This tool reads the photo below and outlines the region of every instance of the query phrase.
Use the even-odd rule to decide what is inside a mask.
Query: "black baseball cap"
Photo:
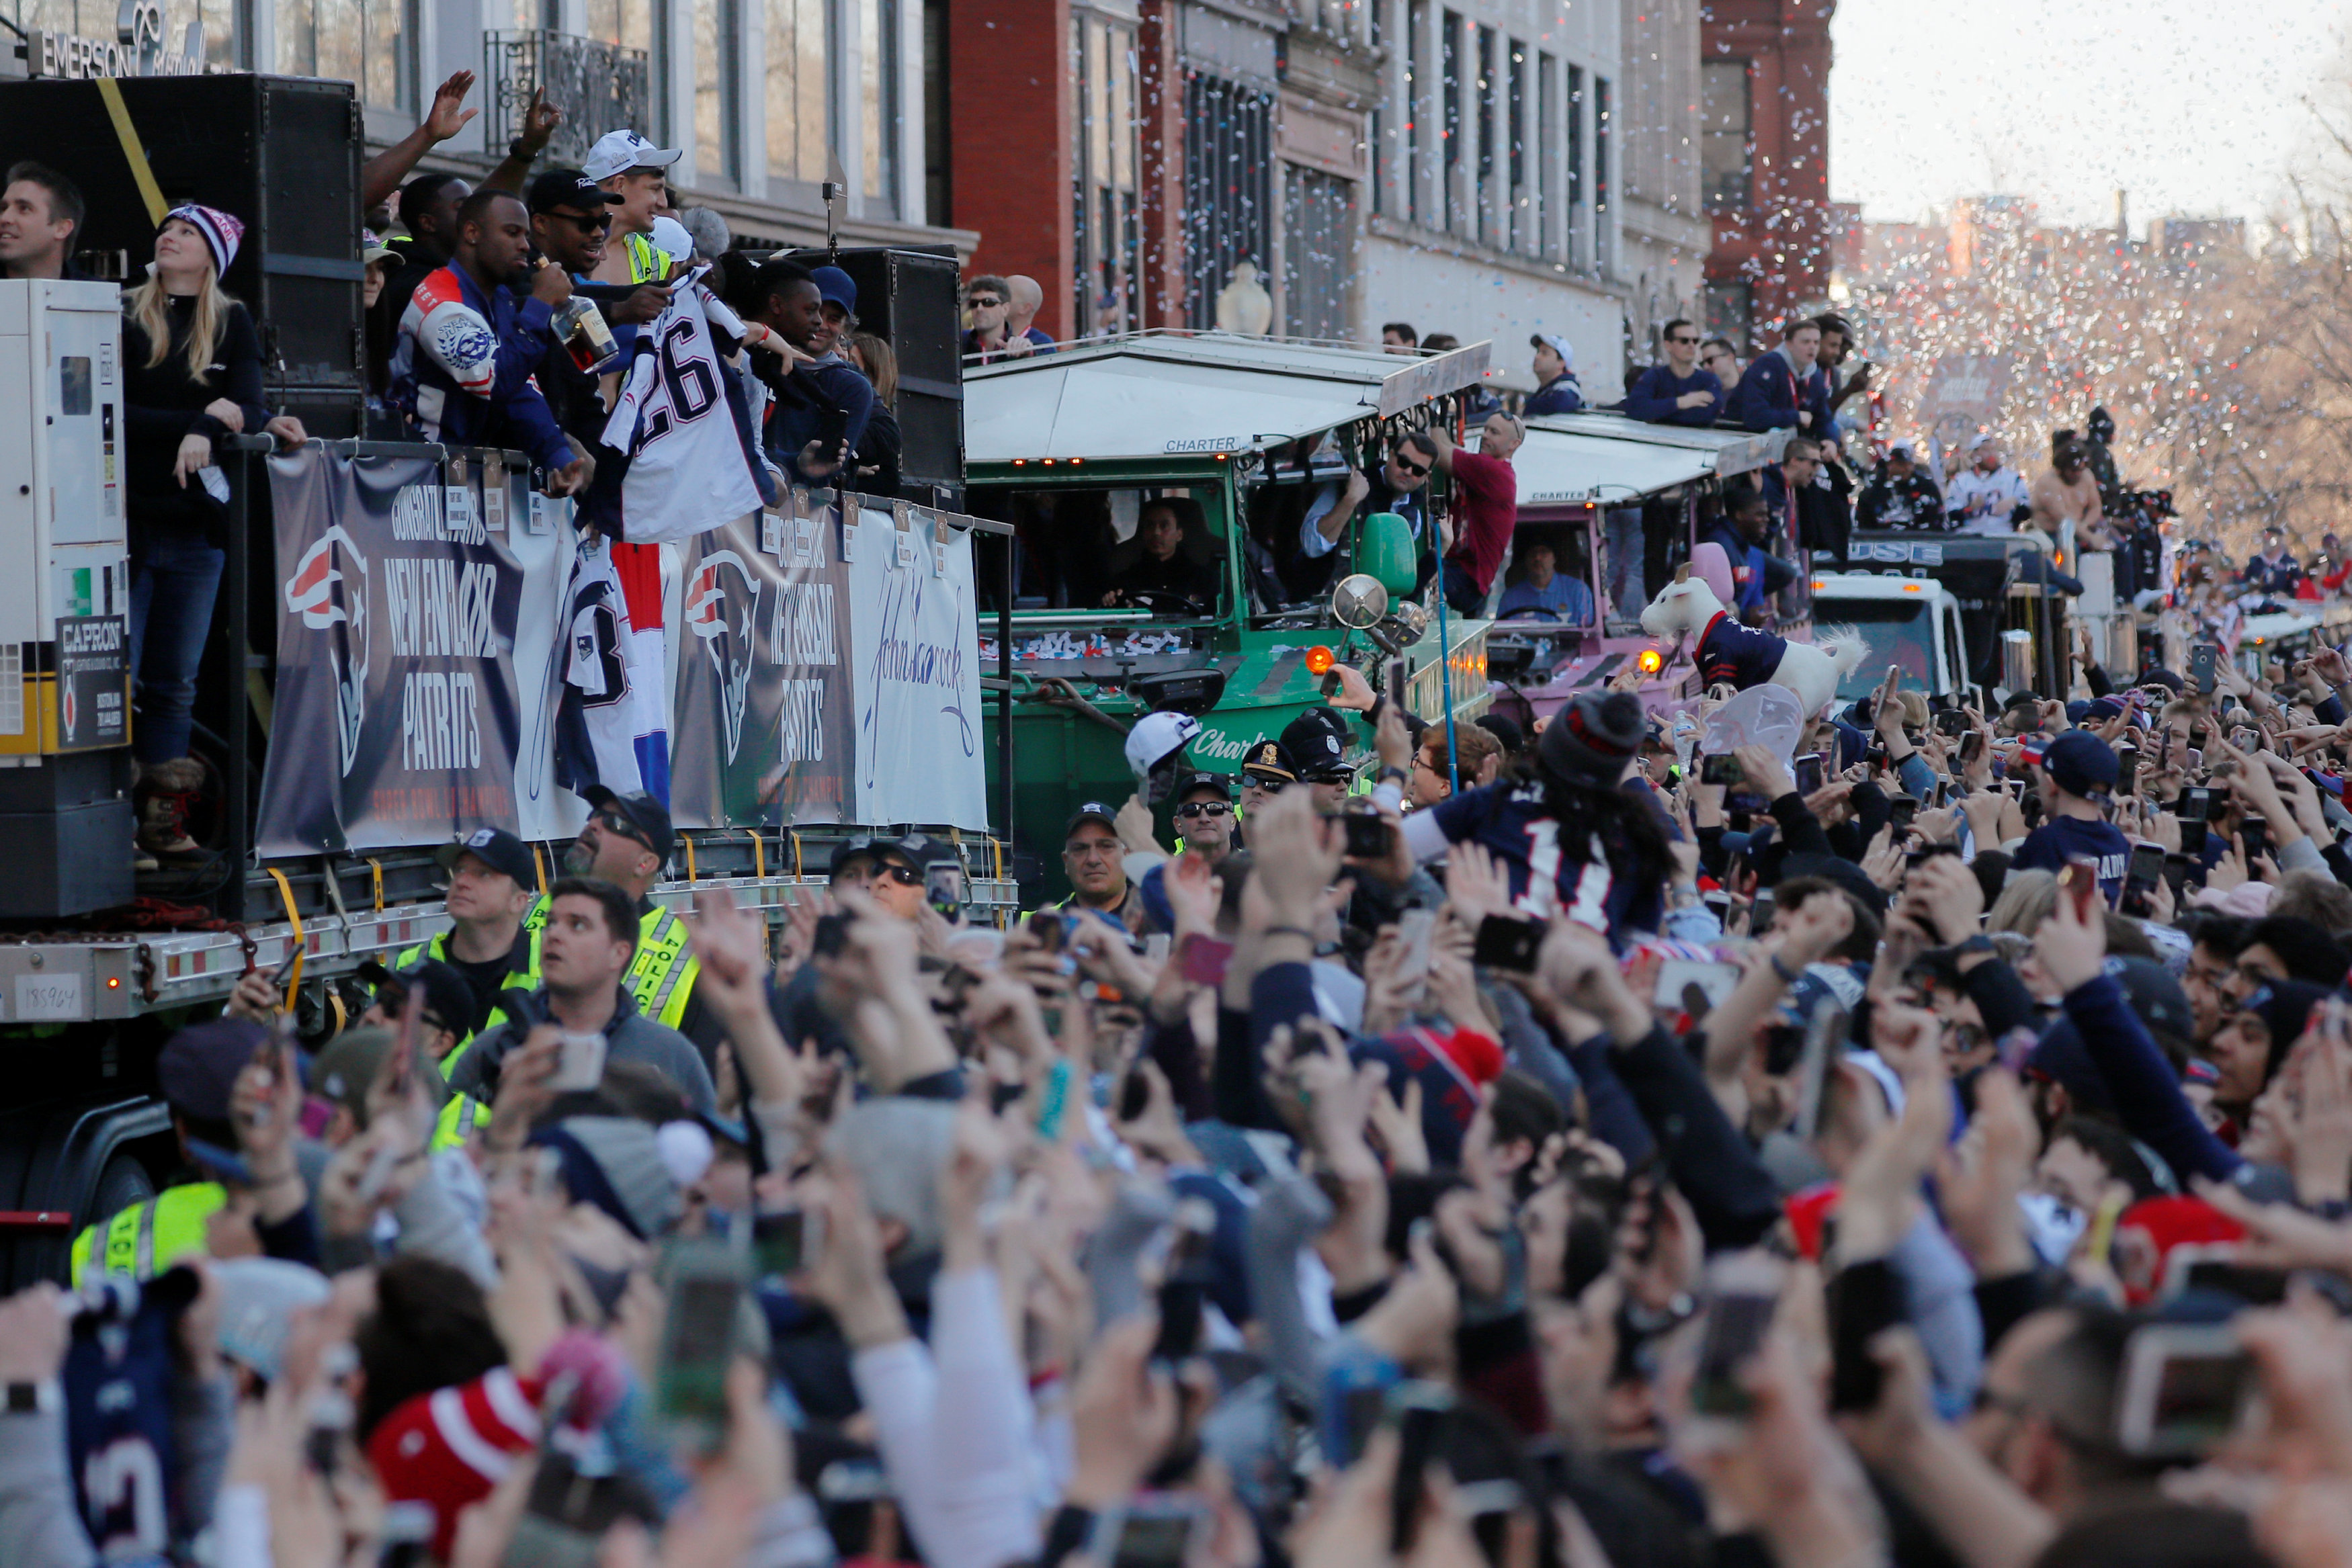
[[[1116,831],[1116,816],[1112,808],[1099,801],[1090,801],[1082,804],[1069,820],[1065,831],[1066,841],[1083,824],[1089,821],[1099,821]]]
[[[1232,778],[1224,773],[1210,771],[1192,771],[1179,778],[1169,799],[1180,802],[1191,795],[1204,790],[1213,792],[1218,799],[1230,802],[1234,796]]]
[[[1344,761],[1345,729],[1336,714],[1327,708],[1311,708],[1292,720],[1278,737],[1281,749],[1292,760],[1299,777],[1309,781],[1327,782],[1343,779],[1350,773]]]
[[[508,877],[523,889],[538,885],[538,866],[531,851],[518,836],[500,829],[485,826],[437,849],[435,858],[445,872],[454,872],[460,858],[470,854],[499,873]]]
[[[876,839],[871,846],[877,853],[888,852],[897,854],[919,871],[934,863],[962,863],[953,845],[920,832],[911,832],[899,839]]]
[[[676,837],[668,810],[661,802],[646,794],[621,795],[602,785],[593,785],[582,793],[593,810],[602,811],[608,807],[629,825],[630,835],[667,862]]]
[[[474,992],[462,972],[446,961],[422,957],[404,969],[393,969],[373,959],[360,964],[355,971],[359,977],[377,989],[379,1000],[384,1001],[388,1011],[397,1014],[411,988],[422,988],[424,1011],[434,1024],[462,1038],[472,1031],[476,1004]],[[388,986],[394,994],[383,994]]]
[[[862,861],[871,862],[875,856],[875,843],[871,836],[860,834],[843,841],[834,847],[828,867],[828,879],[837,881],[846,874],[855,862]]]
[[[619,204],[625,199],[620,194],[604,190],[577,167],[561,167],[546,170],[534,178],[528,190],[527,206],[534,214],[566,207],[593,214],[609,204]]]

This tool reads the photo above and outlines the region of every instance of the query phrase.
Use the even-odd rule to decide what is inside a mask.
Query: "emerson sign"
[[[29,77],[73,79],[201,74],[205,70],[201,21],[190,21],[178,55],[165,53],[164,16],[159,0],[123,0],[118,13],[116,37],[110,40],[43,30],[29,31],[26,36],[24,68]]]

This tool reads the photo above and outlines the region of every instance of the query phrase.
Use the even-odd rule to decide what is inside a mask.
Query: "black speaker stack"
[[[311,433],[331,437],[358,434],[363,397],[359,197],[364,129],[352,83],[225,73],[117,79],[132,135],[166,206],[193,202],[228,212],[246,225],[239,249],[222,283],[252,314],[262,337],[269,404],[299,416]],[[152,257],[155,228],[128,161],[131,155],[94,81],[38,79],[0,83],[0,151],[8,159],[29,156],[56,169],[79,186],[88,209],[76,258],[91,275],[129,282],[142,278]]]
[[[803,267],[839,266],[856,286],[858,327],[888,340],[898,359],[898,386],[894,410],[902,432],[902,490],[910,493],[929,489],[931,504],[960,509],[965,476],[961,438],[961,273],[951,248],[845,248],[836,256],[820,248],[797,253],[791,258]]]

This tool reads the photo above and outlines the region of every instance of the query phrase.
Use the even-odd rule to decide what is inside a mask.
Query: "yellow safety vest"
[[[154,1197],[119,1211],[104,1222],[85,1228],[76,1239],[71,1252],[71,1281],[79,1289],[97,1250],[100,1272],[129,1274],[141,1281],[149,1280],[185,1257],[206,1252],[208,1218],[227,1205],[227,1189],[215,1183],[196,1183],[167,1188]]]
[[[688,930],[682,919],[657,904],[641,917],[636,948],[624,980],[641,1014],[668,1028],[678,1029],[699,971],[698,961],[688,952]],[[543,929],[551,901],[542,895],[525,916],[524,925],[534,932]]]
[[[642,284],[659,281],[667,273],[672,258],[653,244],[647,234],[633,233],[623,236],[623,247],[629,265],[632,284]]]
[[[525,928],[529,937],[527,968],[520,971],[510,970],[501,980],[500,988],[537,989],[540,982],[540,925],[526,920]],[[393,967],[404,970],[423,958],[449,962],[448,947],[449,933],[445,931],[400,953]],[[476,1036],[470,1032],[461,1037],[457,1048],[442,1062],[445,1078],[459,1054]],[[494,1005],[483,1025],[484,1031],[507,1020],[503,1009]]]

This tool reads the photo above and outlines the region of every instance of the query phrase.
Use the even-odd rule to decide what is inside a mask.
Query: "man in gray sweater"
[[[639,924],[627,894],[607,881],[569,876],[552,885],[549,917],[541,937],[541,988],[528,994],[510,990],[503,1003],[509,1020],[483,1033],[459,1060],[448,1081],[451,1088],[488,1103],[494,1101],[502,1061],[541,1030],[604,1036],[607,1061],[635,1061],[655,1068],[674,1082],[697,1112],[709,1112],[715,1105],[714,1087],[701,1057],[686,1036],[641,1015],[623,981],[634,954]]]

